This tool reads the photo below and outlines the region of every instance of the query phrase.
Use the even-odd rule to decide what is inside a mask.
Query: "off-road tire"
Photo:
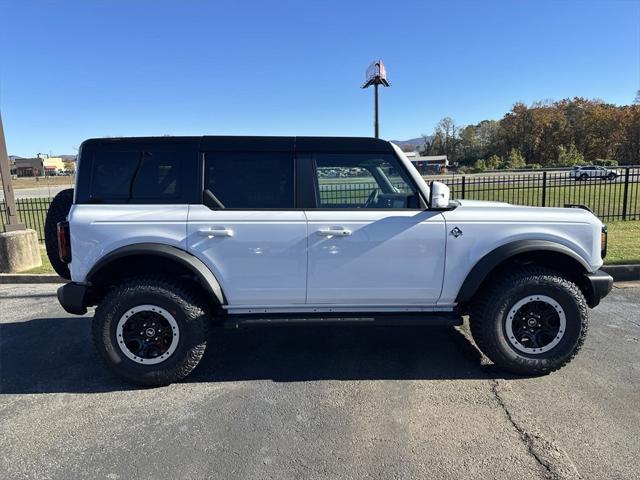
[[[198,295],[194,295],[179,282],[160,276],[146,276],[131,279],[110,291],[99,304],[96,309],[92,324],[92,334],[94,343],[99,355],[114,372],[127,381],[144,386],[158,386],[167,385],[185,378],[198,364],[204,354],[206,348],[208,327],[210,320],[206,301]],[[165,360],[160,363],[152,365],[140,365],[126,356],[118,345],[116,337],[117,323],[128,309],[147,304],[159,306],[171,313],[179,326],[180,334],[176,350]]]
[[[68,265],[60,260],[58,248],[58,243],[57,226],[58,222],[66,220],[68,214],[71,208],[73,201],[73,189],[65,189],[58,193],[53,199],[48,209],[45,221],[44,230],[46,251],[50,262],[53,268],[58,275],[63,278],[69,280],[71,277]]]
[[[479,294],[479,298],[472,307],[470,314],[470,327],[474,340],[481,351],[499,367],[510,372],[522,375],[544,375],[563,367],[573,359],[583,344],[588,328],[588,313],[587,302],[578,286],[558,273],[545,268],[529,267],[522,267]],[[566,317],[566,330],[560,342],[545,353],[529,354],[516,350],[507,339],[505,328],[505,318],[512,307],[521,299],[529,295],[544,295],[550,297],[561,305]]]

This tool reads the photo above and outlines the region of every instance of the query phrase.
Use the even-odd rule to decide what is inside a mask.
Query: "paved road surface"
[[[336,327],[230,331],[218,332],[203,362],[186,383],[155,389],[141,389],[122,383],[97,363],[89,337],[90,319],[66,315],[56,303],[53,285],[0,286],[0,432],[0,478],[119,479],[173,478],[347,479],[438,478],[452,479],[639,478],[640,468],[640,289],[616,289],[592,315],[592,327],[583,351],[570,366],[550,376],[539,378],[512,378],[487,365],[464,333],[456,329]]]

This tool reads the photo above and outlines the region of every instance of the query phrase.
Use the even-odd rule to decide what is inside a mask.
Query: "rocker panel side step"
[[[461,316],[455,313],[431,312],[384,313],[374,314],[370,312],[358,314],[359,313],[319,313],[315,314],[307,313],[302,315],[284,314],[236,314],[227,316],[224,322],[225,328],[244,328],[262,326],[330,325],[374,325],[397,326],[414,326],[419,325],[440,327],[445,326],[455,326],[462,325],[463,321]]]

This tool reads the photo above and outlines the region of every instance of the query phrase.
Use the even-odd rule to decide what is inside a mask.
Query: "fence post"
[[[465,177],[463,174],[462,178],[461,189],[461,199],[464,199],[465,197]]]
[[[627,215],[628,193],[629,179],[629,175],[630,167],[626,167],[625,176],[624,192],[623,197],[623,205],[622,220],[626,220]]]
[[[542,198],[541,203],[542,207],[546,207],[546,193],[547,177],[547,173],[546,169],[543,173],[542,193]]]

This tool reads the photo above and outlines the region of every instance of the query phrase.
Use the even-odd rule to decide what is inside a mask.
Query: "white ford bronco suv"
[[[61,192],[51,204],[46,226],[47,244],[55,269],[71,281],[58,290],[59,301],[68,313],[85,314],[88,306],[96,306],[92,327],[93,340],[100,355],[119,376],[142,385],[163,385],[185,378],[196,366],[206,350],[208,331],[213,325],[242,326],[289,323],[340,322],[440,325],[459,325],[466,314],[477,346],[499,367],[522,375],[546,374],[570,362],[584,341],[589,313],[612,288],[612,278],[599,270],[606,251],[606,228],[591,212],[577,208],[538,208],[483,201],[450,200],[448,187],[435,181],[428,186],[400,149],[386,141],[370,138],[202,136],[198,137],[118,138],[87,140],[81,145],[75,189]]]

